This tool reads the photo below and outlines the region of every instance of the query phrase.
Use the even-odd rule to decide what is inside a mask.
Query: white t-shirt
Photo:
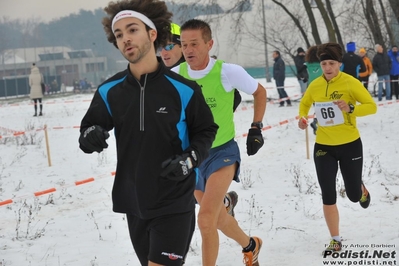
[[[258,81],[248,74],[244,68],[238,65],[229,63],[223,63],[221,73],[221,79],[224,89],[228,92],[232,91],[233,89],[237,89],[248,94],[252,95],[257,89],[258,85]],[[211,58],[206,68],[202,70],[192,70],[188,64],[188,74],[191,78],[196,79],[200,79],[206,76],[210,72],[214,65],[216,60]],[[174,73],[179,73],[180,66],[177,66],[171,69]]]

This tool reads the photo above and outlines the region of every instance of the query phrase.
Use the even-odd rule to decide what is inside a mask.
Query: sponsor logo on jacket
[[[166,109],[166,107],[160,107],[159,110],[156,111],[156,113],[160,113],[167,114],[168,113]]]
[[[330,99],[333,100],[337,100],[342,99],[340,98],[344,95],[342,94],[338,94],[338,92],[336,91],[332,92],[330,95]]]

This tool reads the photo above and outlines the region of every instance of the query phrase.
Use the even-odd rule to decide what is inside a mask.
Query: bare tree
[[[382,0],[378,0],[381,10],[381,16],[385,26],[387,32],[388,38],[390,41],[391,45],[394,44],[395,44],[395,40],[393,32],[392,32],[390,24],[388,22],[387,16],[385,10],[384,4],[383,4]]]
[[[211,24],[218,50],[225,59],[233,59],[243,58],[248,61],[248,65],[262,65],[263,61],[258,55],[263,53],[267,56],[268,50],[277,49],[292,56],[297,47],[307,47],[325,42],[336,42],[342,45],[348,41],[355,41],[363,46],[370,46],[376,43],[381,43],[384,47],[396,43],[395,32],[392,24],[399,21],[399,0],[303,0],[299,1],[285,0],[229,0],[172,0],[167,2],[169,7],[173,7],[174,22],[181,23],[194,17],[198,17],[205,20]],[[24,28],[17,40],[25,40],[19,44],[25,43],[32,46],[41,44],[43,37],[48,36],[45,25],[34,26],[34,23],[19,24],[19,30]],[[0,40],[0,49],[7,43]],[[17,41],[9,40],[14,46]],[[315,2],[315,6],[310,4]]]
[[[331,17],[331,22],[334,29],[335,34],[339,44],[342,46],[344,45],[343,39],[342,38],[340,29],[336,19],[336,17],[333,11],[333,9],[330,0],[326,0],[326,6],[330,19]]]
[[[311,46],[309,40],[305,31],[298,17],[294,16],[282,3],[276,0],[272,0],[272,2],[273,2],[280,6],[284,11],[292,20],[295,25],[298,29],[299,31],[306,43],[307,47],[309,47]],[[310,5],[309,6],[310,8]]]
[[[323,3],[322,0],[313,0],[315,1],[320,12],[326,28],[328,33],[328,41],[331,42],[336,42],[335,31],[333,24]]]
[[[372,34],[374,41],[375,44],[381,44],[385,49],[385,41],[383,37],[382,30],[379,23],[379,18],[376,12],[376,10],[372,0],[362,0],[361,3],[363,8],[363,12],[367,21],[367,23]]]
[[[399,1],[395,0],[388,0],[390,4],[391,8],[395,18],[396,18],[396,23],[399,24]]]
[[[306,12],[309,19],[309,22],[311,26],[313,38],[314,38],[314,44],[320,44],[322,43],[321,40],[317,26],[315,17],[312,11],[312,8],[308,0],[302,0]],[[310,47],[310,45],[307,46]]]

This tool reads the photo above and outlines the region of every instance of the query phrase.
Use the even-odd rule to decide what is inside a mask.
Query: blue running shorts
[[[238,164],[236,172],[233,179],[237,182],[239,182],[240,165],[241,161],[240,152],[237,142],[233,139],[218,147],[213,148],[209,151],[209,155],[207,159],[203,161],[199,168],[199,176],[197,184],[195,189],[198,190],[205,191],[206,182],[210,175],[218,170],[223,167],[231,165],[236,163]]]

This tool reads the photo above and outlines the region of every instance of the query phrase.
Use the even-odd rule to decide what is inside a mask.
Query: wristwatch
[[[348,113],[353,113],[355,108],[355,106],[354,105],[350,103],[349,105],[348,103],[349,109],[350,109]]]
[[[255,122],[251,123],[251,127],[257,127],[258,129],[262,129],[263,128],[263,124],[260,120],[259,122]]]

